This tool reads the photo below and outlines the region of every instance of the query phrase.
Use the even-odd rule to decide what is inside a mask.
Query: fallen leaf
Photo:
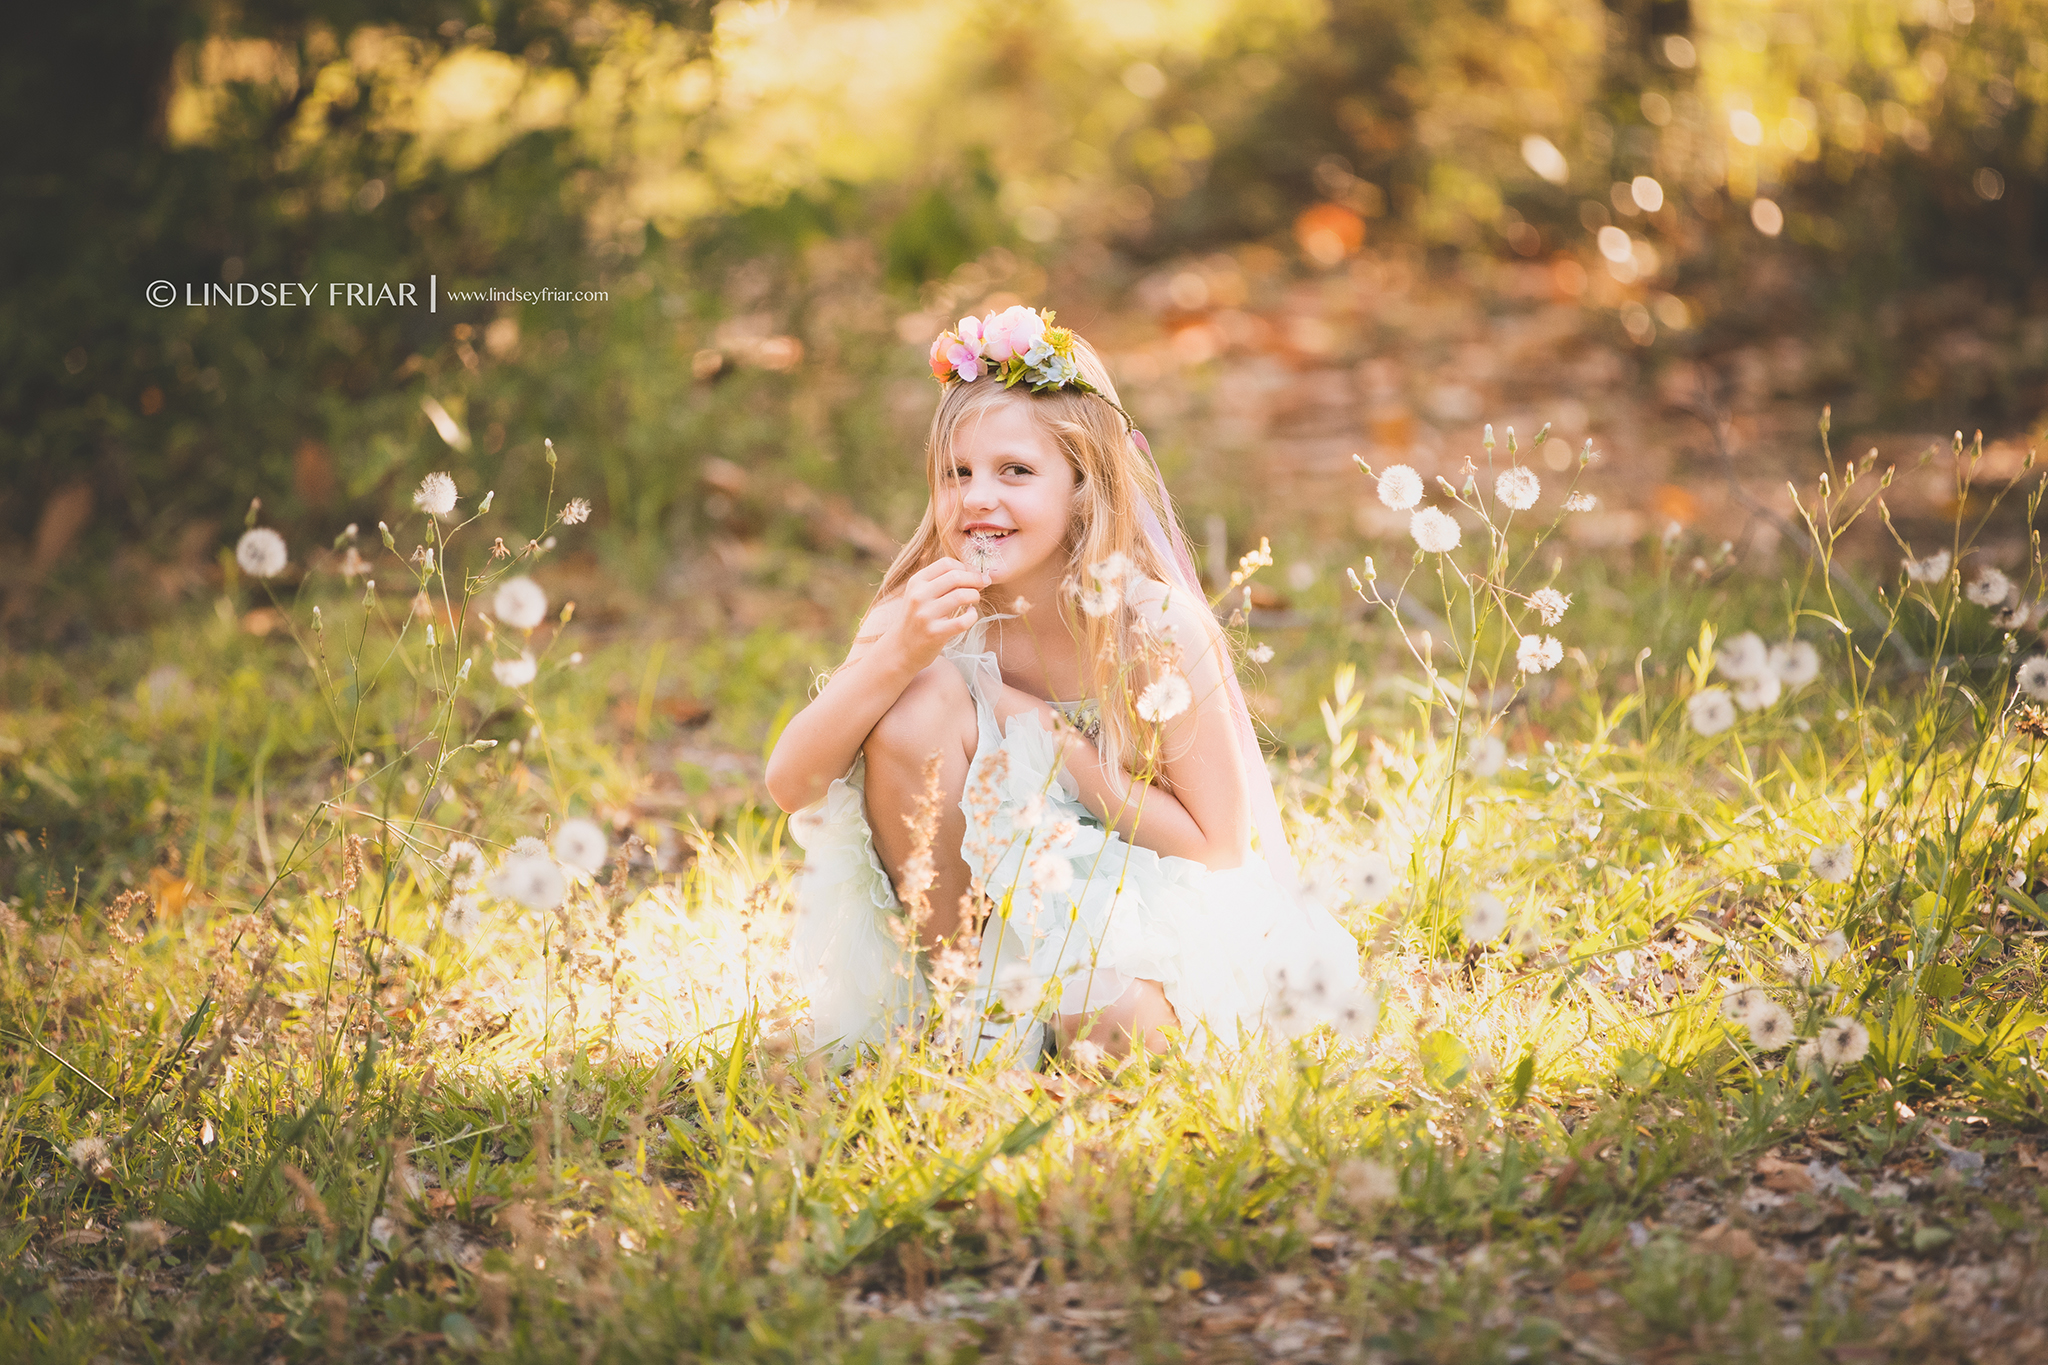
[[[1748,1231],[1735,1227],[1724,1221],[1711,1226],[1695,1240],[1700,1250],[1709,1254],[1725,1255],[1738,1260],[1748,1259],[1758,1254],[1758,1244]]]
[[[1815,1188],[1812,1177],[1803,1166],[1784,1161],[1771,1154],[1767,1154],[1758,1159],[1756,1170],[1766,1188],[1782,1194],[1809,1193]]]

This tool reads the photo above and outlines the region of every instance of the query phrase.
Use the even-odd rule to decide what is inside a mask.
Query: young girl
[[[1017,306],[939,336],[931,364],[943,387],[927,447],[931,502],[917,530],[888,572],[843,664],[776,741],[766,780],[808,858],[797,885],[792,965],[809,995],[817,1043],[876,1044],[913,1019],[927,997],[926,967],[965,944],[975,977],[969,1050],[1035,1065],[1041,1050],[1085,1040],[1112,1050],[1165,1046],[1165,1029],[1233,1043],[1244,1029],[1297,1029],[1357,996],[1357,942],[1322,909],[1291,893],[1295,872],[1227,647],[1203,593],[1156,467],[1092,348],[1036,311]]]

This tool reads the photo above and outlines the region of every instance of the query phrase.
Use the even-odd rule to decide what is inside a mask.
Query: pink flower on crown
[[[1046,326],[1042,317],[1037,311],[1021,305],[1014,305],[999,313],[990,313],[982,329],[984,354],[991,360],[1002,363],[1028,352],[1044,337]]]
[[[950,348],[958,343],[958,339],[950,330],[940,333],[932,345],[929,356],[929,363],[933,377],[943,382],[953,377],[954,367],[950,355]]]
[[[942,355],[948,368],[962,380],[972,382],[983,375],[984,340],[980,320],[970,316],[961,319],[957,332],[943,333],[934,348],[935,356]],[[934,373],[940,373],[936,357],[933,362]]]

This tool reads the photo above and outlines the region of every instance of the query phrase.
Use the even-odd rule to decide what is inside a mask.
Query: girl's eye
[[[1034,472],[1030,467],[1019,464],[1012,464],[1005,467],[1004,474],[1009,475],[1015,475],[1028,476]]]

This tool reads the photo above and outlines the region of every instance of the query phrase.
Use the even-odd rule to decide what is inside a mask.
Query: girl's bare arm
[[[876,606],[862,623],[846,661],[832,676],[824,689],[787,723],[769,757],[765,776],[769,794],[783,810],[794,813],[822,797],[832,781],[846,774],[868,736],[915,676],[937,658],[945,643],[972,625],[987,576],[952,559],[941,559],[912,577],[901,595]]]

